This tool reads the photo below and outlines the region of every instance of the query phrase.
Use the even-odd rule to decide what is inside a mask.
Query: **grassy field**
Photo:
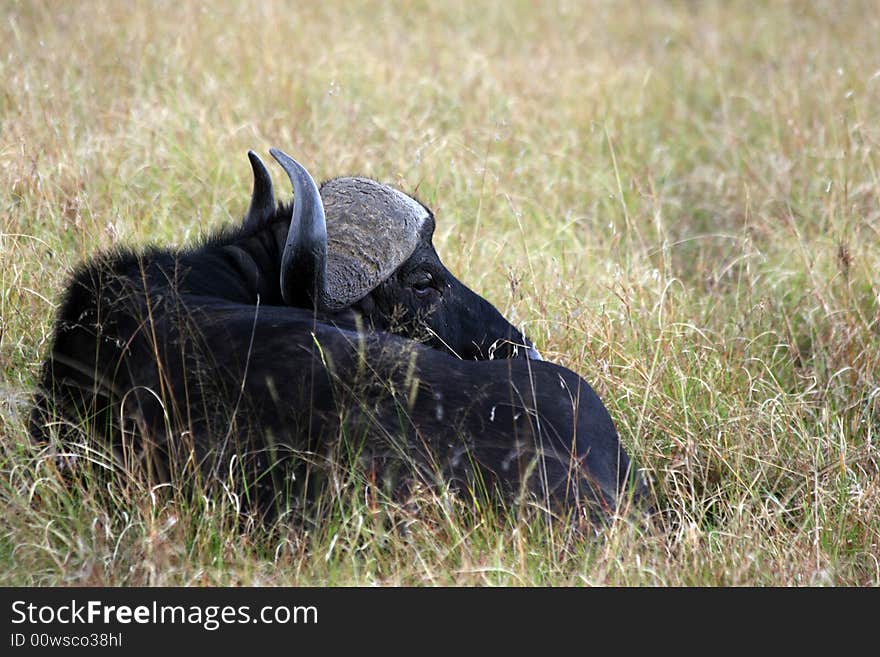
[[[261,3],[249,9],[236,3],[2,2],[0,17],[0,533],[0,584],[185,585],[219,584],[708,585],[880,585],[880,32],[880,9],[875,2],[664,3],[560,2]],[[451,270],[529,332],[544,355],[580,373],[603,396],[627,449],[645,470],[665,520],[650,528],[620,521],[586,537],[530,514],[496,514],[437,492],[409,506],[374,503],[355,488],[318,527],[241,527],[221,499],[169,504],[136,487],[117,491],[110,507],[87,491],[67,488],[28,445],[24,419],[60,292],[73,265],[100,249],[119,244],[185,244],[242,217],[250,196],[249,147],[263,153],[280,146],[322,177],[360,172],[417,194],[438,213],[437,249]]]

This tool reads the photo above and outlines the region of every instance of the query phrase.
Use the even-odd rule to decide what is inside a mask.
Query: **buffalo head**
[[[310,307],[328,315],[356,312],[374,328],[404,335],[468,360],[515,357],[541,358],[529,340],[503,317],[494,306],[464,285],[443,265],[432,243],[435,221],[432,212],[420,202],[394,188],[363,177],[341,177],[326,182],[319,188],[306,169],[286,154],[274,148],[270,152],[289,176],[294,192],[292,215],[281,257],[280,286],[284,302],[289,306]],[[256,221],[276,205],[270,175],[258,157],[249,152],[255,179],[253,197],[245,223]]]

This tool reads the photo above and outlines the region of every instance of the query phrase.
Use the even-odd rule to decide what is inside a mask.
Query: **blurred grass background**
[[[876,2],[321,2],[2,2],[0,6],[0,458],[0,584],[517,584],[880,585],[880,382],[880,9]],[[251,175],[245,152],[275,146],[295,155],[318,177],[366,174],[420,196],[438,215],[437,249],[451,270],[529,332],[544,355],[575,370],[596,387],[617,423],[623,443],[649,476],[664,522],[651,529],[620,521],[587,538],[545,523],[476,512],[446,496],[415,509],[343,500],[330,522],[308,530],[240,528],[208,501],[189,509],[158,504],[147,492],[132,492],[109,510],[88,492],[64,488],[28,446],[23,419],[63,284],[74,264],[113,244],[186,244],[241,216],[249,201]]]

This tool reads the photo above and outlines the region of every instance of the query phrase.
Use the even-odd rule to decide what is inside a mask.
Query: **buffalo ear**
[[[274,210],[276,205],[272,181],[271,177],[265,165],[256,153],[250,149],[248,156],[252,166],[254,178],[253,190],[251,202],[243,223],[245,229],[254,226],[263,218]]]

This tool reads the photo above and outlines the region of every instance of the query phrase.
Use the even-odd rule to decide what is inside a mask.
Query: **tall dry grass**
[[[258,3],[7,2],[0,16],[0,500],[0,584],[696,584],[880,584],[880,400],[880,12],[874,2],[660,3],[562,2]],[[439,491],[413,507],[373,503],[355,490],[336,501],[326,523],[306,529],[241,527],[221,500],[160,501],[135,488],[110,503],[85,487],[66,487],[28,445],[23,419],[59,293],[72,266],[97,250],[121,243],[188,243],[243,214],[251,186],[245,151],[287,149],[321,177],[357,172],[399,185],[430,204],[438,214],[437,248],[451,269],[529,331],[545,355],[577,371],[596,387],[618,425],[623,442],[648,474],[665,521],[655,529],[619,522],[587,538],[534,517],[497,515]]]

